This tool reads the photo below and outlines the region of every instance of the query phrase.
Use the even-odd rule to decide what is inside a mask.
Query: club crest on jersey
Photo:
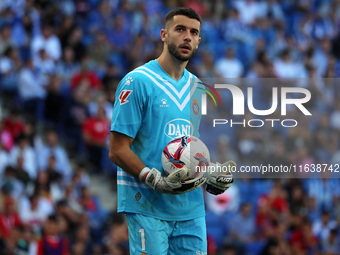
[[[160,107],[169,107],[168,103],[167,105],[167,100],[163,98],[162,100],[161,98],[161,102]]]
[[[199,112],[199,107],[197,99],[192,100],[194,101],[193,106],[193,111],[195,115],[196,113],[196,116]]]
[[[125,104],[129,102],[130,101],[126,99],[130,96],[130,95],[132,92],[132,90],[124,90],[120,93],[119,97],[120,105],[121,105]]]
[[[133,82],[133,78],[132,77],[128,77],[127,79],[126,77],[125,84],[125,85],[129,85]]]
[[[183,136],[188,136],[193,135],[194,130],[193,126],[191,122],[185,119],[183,119],[177,118],[179,119],[174,119],[170,121],[165,125],[164,130],[164,134],[170,138],[172,139],[176,137]]]

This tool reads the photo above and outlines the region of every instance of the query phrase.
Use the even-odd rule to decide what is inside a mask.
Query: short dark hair
[[[189,18],[198,20],[200,23],[201,25],[202,21],[200,15],[194,10],[190,8],[183,7],[179,7],[171,11],[166,15],[165,20],[165,24],[173,18],[174,16],[181,15],[185,16]]]
[[[56,214],[52,214],[48,216],[47,220],[51,222],[58,223],[58,216]]]

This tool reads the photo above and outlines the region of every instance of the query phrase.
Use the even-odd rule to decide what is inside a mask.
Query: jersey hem
[[[117,210],[118,213],[121,213],[126,214],[131,213],[140,214],[147,217],[152,217],[159,220],[170,221],[185,221],[195,219],[199,217],[205,217],[205,212],[204,212],[201,214],[195,215],[188,217],[183,217],[179,218],[175,217],[176,218],[171,217],[169,218],[156,216],[157,215],[150,214],[136,210],[124,209],[126,210]]]

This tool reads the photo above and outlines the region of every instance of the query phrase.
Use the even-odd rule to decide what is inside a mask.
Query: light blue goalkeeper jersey
[[[199,137],[198,131],[200,120],[200,106],[202,90],[197,89],[200,85],[197,78],[186,70],[178,81],[169,76],[162,68],[157,60],[153,60],[127,74],[119,84],[116,94],[116,99],[113,111],[111,130],[124,134],[135,139],[130,147],[149,168],[155,167],[165,176],[161,161],[162,151],[171,139],[184,135],[192,135]],[[193,219],[204,215],[204,206],[203,193],[200,188],[181,195],[164,194],[153,190],[118,167],[117,177],[118,191],[118,212],[127,213],[137,213],[163,220],[173,221]]]

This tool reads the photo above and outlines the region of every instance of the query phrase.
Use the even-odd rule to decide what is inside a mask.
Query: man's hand
[[[223,193],[231,186],[233,182],[233,178],[232,174],[229,170],[233,167],[236,167],[236,163],[233,161],[228,161],[222,164],[218,163],[210,163],[211,166],[214,166],[213,170],[207,172],[207,184],[206,191],[214,195],[218,195]]]
[[[148,168],[144,168],[139,175],[139,179],[152,188],[157,191],[162,193],[177,194],[182,194],[191,191],[195,189],[204,183],[206,178],[203,174],[203,177],[194,181],[182,182],[189,177],[189,170],[185,165],[184,168],[178,169],[166,177],[161,176],[161,172],[154,168],[150,169]]]

